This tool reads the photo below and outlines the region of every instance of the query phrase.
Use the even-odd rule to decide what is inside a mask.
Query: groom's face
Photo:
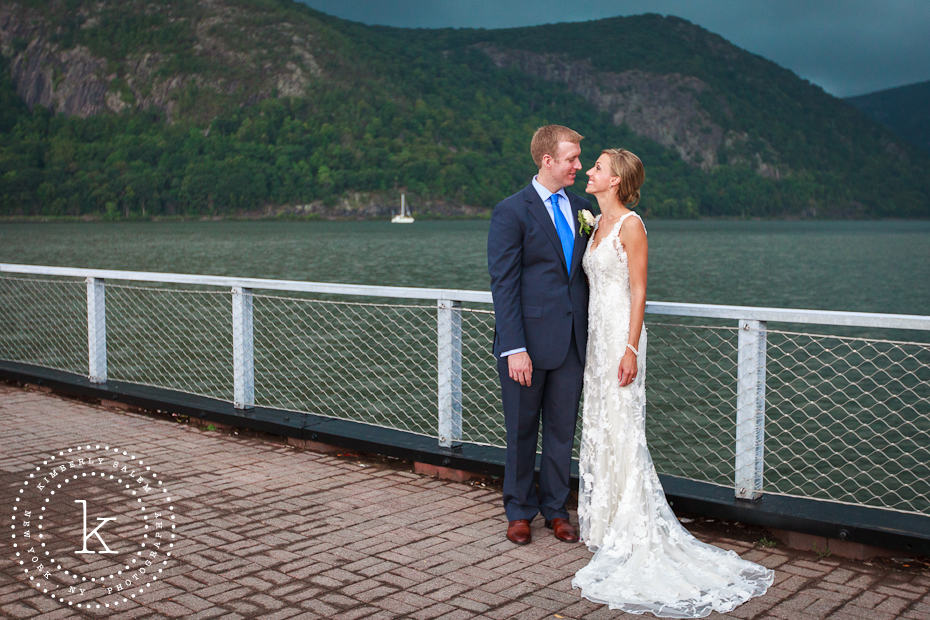
[[[559,143],[552,161],[551,173],[553,180],[557,182],[563,187],[573,186],[577,171],[581,169],[580,156],[581,150],[579,144],[566,141],[559,142]]]

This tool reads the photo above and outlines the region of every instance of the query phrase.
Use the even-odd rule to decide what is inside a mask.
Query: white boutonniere
[[[577,219],[580,227],[580,231],[584,234],[589,234],[596,222],[595,216],[587,209],[580,209],[577,215]]]

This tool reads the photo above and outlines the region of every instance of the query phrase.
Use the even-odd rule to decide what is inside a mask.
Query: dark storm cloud
[[[568,2],[559,0],[301,0],[311,7],[343,18],[366,23],[408,27],[472,27],[499,28],[569,21],[580,21],[649,12],[677,15],[725,37],[736,45],[774,61],[838,96],[847,96],[930,79],[930,0],[796,0],[764,1],[722,0],[595,0]]]

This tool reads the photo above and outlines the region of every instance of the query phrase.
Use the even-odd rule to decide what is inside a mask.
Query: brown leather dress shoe
[[[546,527],[552,529],[555,537],[561,541],[572,543],[579,541],[578,535],[574,527],[570,524],[569,520],[561,518],[555,518],[550,521],[545,522]]]
[[[530,520],[523,519],[510,521],[509,520],[506,538],[512,542],[519,545],[524,545],[531,542]]]

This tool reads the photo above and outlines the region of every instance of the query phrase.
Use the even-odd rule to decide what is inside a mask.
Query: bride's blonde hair
[[[619,148],[604,149],[601,153],[609,156],[611,175],[620,177],[620,182],[617,188],[618,198],[623,205],[629,208],[635,207],[640,199],[640,189],[645,180],[644,166],[639,158],[628,150]]]

